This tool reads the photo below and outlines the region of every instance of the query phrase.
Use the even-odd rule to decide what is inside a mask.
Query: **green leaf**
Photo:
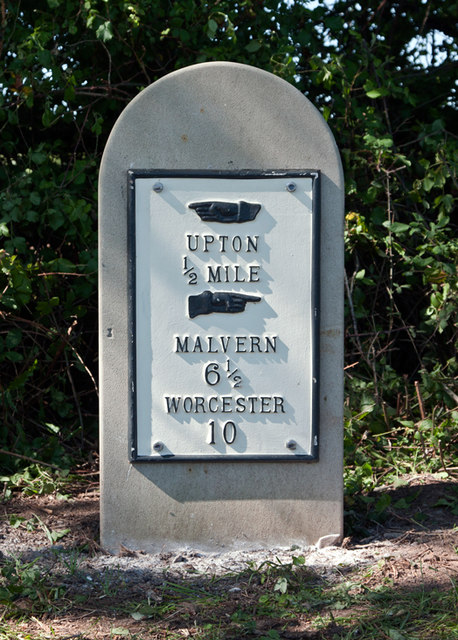
[[[415,424],[413,421],[405,420],[399,420],[399,423],[404,426],[408,428],[414,428]]]
[[[5,340],[5,346],[9,349],[13,349],[19,345],[22,339],[22,332],[19,328],[15,328],[8,331]]]
[[[55,425],[51,423],[45,423],[45,425],[52,433],[57,434],[61,431],[60,427]]]
[[[260,636],[260,640],[281,640],[281,637],[279,633],[274,629],[269,629],[267,633],[267,635]]]
[[[32,161],[33,162],[38,165],[39,165],[43,164],[46,160],[47,158],[46,154],[38,150],[31,152],[30,157]],[[43,146],[41,145],[40,144],[39,149]]]
[[[361,419],[365,417],[369,414],[373,412],[375,408],[375,404],[373,403],[366,403],[361,406],[361,410],[359,414],[356,416],[356,419]]]
[[[8,225],[4,222],[0,222],[0,236],[9,236],[9,230]]]
[[[208,21],[207,26],[207,34],[210,39],[213,39],[215,36],[218,28],[218,24],[214,19],[210,18]]]
[[[12,280],[14,292],[14,296],[16,300],[22,304],[26,304],[30,299],[32,287],[30,281],[24,272],[17,270],[12,273]]]
[[[364,140],[368,146],[377,149],[387,149],[393,147],[393,140],[389,137],[376,136],[369,134],[364,134]],[[373,185],[377,187],[379,183],[374,182]],[[379,186],[382,188],[382,185]]]
[[[258,40],[253,40],[245,46],[245,50],[250,53],[254,53],[258,51],[262,47],[262,43]]]
[[[51,260],[46,266],[47,270],[56,272],[67,273],[75,272],[76,268],[76,265],[70,261],[64,258],[56,258],[55,260]],[[51,298],[52,300],[56,298]]]
[[[391,497],[387,494],[382,494],[382,496],[376,501],[375,506],[375,511],[379,514],[383,513],[390,505],[391,501]]]
[[[96,33],[97,38],[98,38],[104,42],[107,42],[113,38],[113,30],[112,25],[110,21],[106,21],[97,28]]]
[[[50,542],[51,541],[53,545],[54,544],[61,539],[67,535],[72,530],[69,528],[62,530],[55,531],[57,530],[51,530],[49,533]]]
[[[35,211],[29,210],[25,215],[25,219],[30,222],[36,222],[38,219],[39,215],[37,211]]]
[[[15,515],[17,514],[13,514],[10,516],[9,523],[13,528],[18,528],[25,520],[25,518],[21,516]]]
[[[54,116],[49,107],[46,107],[43,112],[42,117],[42,123],[45,128],[49,127],[52,123],[54,118]]]
[[[390,229],[390,231],[396,234],[398,234],[406,232],[411,227],[407,224],[398,222],[393,222],[385,221],[382,225]]]
[[[22,362],[24,358],[22,354],[14,351],[6,351],[4,355],[4,359],[15,363]]]
[[[144,619],[146,616],[138,611],[135,611],[130,614],[133,619],[137,621]]]
[[[283,577],[278,578],[277,582],[276,582],[274,587],[274,591],[279,591],[283,594],[285,594],[288,588],[288,582],[286,577],[282,576]]]
[[[51,313],[54,308],[60,303],[60,297],[55,296],[47,300],[37,302],[36,308],[40,315],[45,315]]]
[[[383,92],[379,89],[373,89],[368,91],[367,90],[366,95],[370,98],[375,99],[382,96],[383,94]]]
[[[393,504],[393,508],[398,509],[408,509],[410,505],[409,506],[409,502],[404,498],[402,498],[398,500]]]
[[[428,192],[433,188],[435,184],[435,180],[432,178],[428,176],[426,176],[423,180],[423,187],[426,192]]]

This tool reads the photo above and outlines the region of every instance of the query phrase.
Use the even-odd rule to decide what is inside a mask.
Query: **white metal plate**
[[[131,242],[134,296],[132,372],[133,397],[132,458],[152,460],[195,458],[259,458],[314,459],[317,453],[316,414],[316,331],[318,310],[316,296],[317,259],[315,241],[317,230],[313,185],[318,174],[238,177],[165,175],[132,171]]]

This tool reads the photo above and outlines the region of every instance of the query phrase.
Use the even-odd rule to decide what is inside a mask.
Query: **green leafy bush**
[[[334,134],[342,156],[346,179],[346,454],[349,488],[353,491],[371,487],[388,466],[396,472],[449,468],[456,448],[456,376],[454,323],[457,303],[455,222],[457,146],[456,128],[457,4],[434,0],[426,4],[371,0],[365,3],[250,0],[240,3],[224,0],[217,3],[104,0],[6,0],[2,5],[2,68],[0,72],[0,234],[3,238],[0,253],[0,388],[2,396],[1,449],[67,465],[68,458],[95,448],[97,428],[97,398],[96,197],[97,169],[106,139],[120,111],[141,89],[170,71],[198,62],[224,59],[255,65],[282,76],[307,95],[322,112]],[[23,461],[3,453],[1,461],[12,472]]]

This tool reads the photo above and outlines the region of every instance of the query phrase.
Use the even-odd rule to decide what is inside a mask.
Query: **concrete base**
[[[238,64],[217,62],[188,67],[164,78],[144,90],[120,115],[107,144],[100,171],[100,292],[101,542],[104,547],[116,553],[120,545],[150,551],[178,548],[186,545],[210,550],[262,546],[277,546],[336,543],[343,534],[343,181],[341,165],[334,139],[322,116],[306,98],[286,82],[264,71]],[[127,169],[163,169],[236,170],[312,169],[321,171],[321,215],[320,438],[318,462],[176,462],[130,463],[128,457],[128,359],[129,331],[128,320],[129,298],[127,264]]]

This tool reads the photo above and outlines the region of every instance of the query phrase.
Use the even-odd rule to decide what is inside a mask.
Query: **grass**
[[[329,612],[329,619],[345,633],[337,637],[349,638],[388,638],[395,640],[454,638],[458,633],[456,614],[457,600],[456,585],[452,585],[451,589],[445,592],[434,588],[427,588],[423,585],[408,589],[401,589],[388,585],[373,590],[366,588],[359,594],[360,585],[347,582],[335,591],[335,595],[340,594],[342,598],[335,600]]]
[[[249,566],[240,574],[218,578],[191,577],[178,581],[164,580],[141,598],[127,586],[117,572],[107,572],[98,582],[94,581],[86,598],[74,598],[67,582],[40,570],[35,563],[22,563],[18,560],[6,562],[1,569],[0,601],[3,609],[0,621],[0,640],[39,640],[70,637],[81,640],[97,638],[126,638],[130,640],[158,640],[191,637],[197,640],[243,639],[278,640],[285,638],[379,640],[452,640],[458,637],[458,627],[456,613],[458,602],[458,585],[451,580],[449,589],[440,589],[422,582],[411,587],[398,587],[388,579],[374,581],[374,569],[356,570],[341,574],[340,580],[323,578],[306,565],[303,556],[293,557],[291,563],[270,562],[257,566]],[[94,632],[61,633],[63,619],[77,621],[86,616],[86,611],[93,611]],[[73,565],[62,578],[74,576]],[[40,625],[48,630],[39,631]]]
[[[10,514],[8,526],[32,532],[42,531],[52,546],[52,568],[44,569],[39,562],[0,556],[0,640],[106,640],[181,640],[188,637],[197,640],[458,640],[458,584],[451,578],[449,584],[435,580],[432,572],[418,570],[410,581],[394,581],[390,566],[394,560],[383,558],[368,568],[342,567],[327,573],[319,573],[307,564],[307,558],[292,551],[291,562],[283,563],[276,559],[261,564],[249,563],[243,572],[216,577],[190,572],[185,578],[171,579],[167,572],[149,577],[143,584],[133,583],[119,566],[99,571],[84,569],[87,548],[60,548],[54,545],[67,535],[68,529],[53,530],[36,513],[27,518]],[[347,491],[347,527],[352,531],[371,535],[380,524],[393,517],[428,535],[427,525],[433,521],[437,529],[441,511],[458,516],[457,483],[443,481],[441,490],[428,493],[421,485],[409,487],[405,481],[393,482],[384,490],[373,490],[372,478],[365,491]],[[41,495],[50,489],[61,495],[62,478],[52,474],[34,473],[22,485],[30,495]],[[373,470],[363,465],[356,480],[372,477]],[[458,558],[458,546],[452,544],[451,551]]]

